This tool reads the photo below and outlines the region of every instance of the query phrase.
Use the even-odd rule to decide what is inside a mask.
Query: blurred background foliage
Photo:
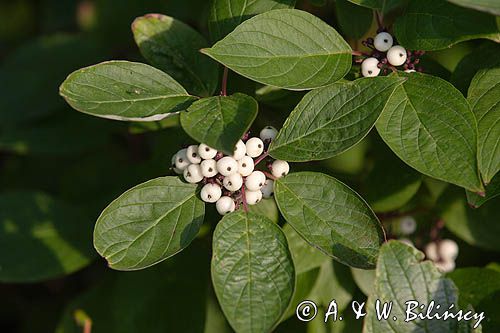
[[[79,324],[90,318],[96,332],[231,332],[213,296],[209,274],[210,232],[219,217],[209,208],[206,224],[199,237],[187,251],[152,268],[139,272],[114,272],[107,268],[103,260],[98,259],[92,245],[93,224],[104,207],[127,188],[152,178],[169,174],[170,157],[182,146],[191,142],[174,118],[155,123],[126,123],[94,118],[71,110],[58,95],[58,88],[67,75],[76,69],[110,59],[123,59],[144,62],[133,40],[130,25],[134,18],[149,13],[161,13],[180,19],[207,35],[208,0],[0,0],[0,299],[0,331],[5,332],[81,332]],[[498,200],[489,203],[479,216],[466,205],[465,193],[457,188],[423,176],[401,162],[373,131],[368,137],[344,154],[325,161],[291,166],[293,170],[317,170],[339,178],[361,193],[381,217],[391,237],[398,237],[397,222],[402,216],[413,215],[419,223],[414,242],[417,246],[424,246],[437,218],[444,217],[449,228],[442,230],[442,236],[456,239],[461,246],[457,266],[483,266],[495,261],[495,252],[500,250],[489,228],[498,223]],[[345,307],[351,299],[362,301],[370,290],[373,271],[353,270],[327,259],[323,264],[302,268],[298,278],[301,294],[296,295],[295,301],[310,295],[322,305],[334,297]],[[483,56],[498,60],[498,45],[483,41],[473,41],[427,55],[423,63],[427,72],[449,79],[465,94],[473,74],[479,69],[473,52],[490,49]],[[297,7],[312,12],[341,31],[355,49],[362,38],[376,33],[371,11],[342,0],[332,1],[299,0]],[[279,127],[303,94],[260,86],[232,73],[229,79],[229,92],[239,91],[255,96],[260,103],[259,117],[254,125],[254,131],[269,124]],[[287,320],[278,327],[279,332],[359,332],[361,322],[349,318],[333,327],[326,327],[317,322],[306,325],[295,320],[292,308]],[[268,201],[254,207],[280,223],[274,201]],[[325,258],[294,257],[300,264]],[[298,253],[309,253],[299,239],[295,244]],[[493,301],[485,298],[483,308],[494,308]],[[289,227],[286,236],[298,238]],[[480,218],[481,229],[471,224]],[[498,271],[498,266],[492,266],[491,271]]]

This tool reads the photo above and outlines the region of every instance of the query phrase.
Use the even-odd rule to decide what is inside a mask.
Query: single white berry
[[[415,219],[411,216],[405,216],[400,219],[399,224],[399,230],[401,234],[405,235],[409,235],[414,233],[417,227],[417,224]]]
[[[223,196],[218,199],[216,203],[216,208],[219,214],[221,215],[225,215],[234,211],[235,209],[235,204],[234,200],[230,197],[226,196]]]
[[[380,32],[375,36],[374,41],[374,45],[377,50],[383,52],[385,52],[390,49],[393,45],[393,38],[389,33],[385,32]]]
[[[260,138],[254,137],[249,139],[246,143],[246,154],[249,156],[254,158],[260,156],[263,152],[264,148],[264,144],[262,140]]]
[[[266,140],[270,141],[274,140],[278,132],[274,127],[270,126],[265,126],[260,132],[259,136],[262,141],[266,141]]]
[[[404,64],[406,62],[407,58],[407,54],[406,49],[399,45],[395,45],[397,46],[393,46],[388,50],[387,55],[387,59],[390,64],[394,66],[400,66]]]
[[[413,69],[408,69],[403,72],[409,73],[413,73],[417,71]]]
[[[269,198],[273,195],[274,191],[273,184],[274,186],[274,181],[270,179],[266,179],[266,180],[263,187],[262,186],[261,191],[262,193],[264,198]]]
[[[191,164],[187,157],[187,149],[180,149],[176,154],[175,163],[175,167],[178,169],[183,171],[184,170]]]
[[[259,191],[262,187],[266,181],[266,177],[264,173],[260,171],[254,171],[246,178],[245,183],[246,188],[250,191]]]
[[[176,154],[174,154],[171,159],[171,167],[173,171],[177,174],[183,174],[183,170],[176,168],[175,164],[176,158]]]
[[[438,269],[444,273],[447,273],[453,271],[455,268],[455,260],[449,259],[438,262],[436,262],[435,265]]]
[[[194,164],[198,164],[201,162],[201,158],[198,153],[198,145],[190,145],[187,149],[187,157],[190,162]]]
[[[458,244],[454,241],[450,239],[444,239],[439,242],[439,254],[440,252],[442,258],[447,259],[454,260],[458,257],[459,249]]]
[[[242,176],[238,173],[235,173],[228,176],[223,179],[223,184],[226,189],[232,192],[238,191],[242,186],[243,182],[243,180]]]
[[[202,161],[200,165],[201,167],[201,171],[203,176],[209,178],[216,176],[218,172],[217,167],[217,163],[215,160],[211,159],[207,159]]]
[[[244,157],[238,161],[238,170],[240,175],[244,177],[249,176],[254,170],[254,162],[252,158],[248,156]]]
[[[425,247],[424,251],[428,259],[429,259],[435,262],[439,261],[439,256],[437,248],[437,244],[434,242],[429,242]]]
[[[246,147],[245,142],[244,144],[242,140],[239,140],[236,144],[232,157],[236,160],[239,160],[245,156],[246,152]]]
[[[198,146],[198,152],[199,156],[203,159],[212,159],[216,156],[217,152],[218,151],[214,149],[203,143]]]
[[[373,57],[369,57],[371,58],[367,58],[362,62],[361,67],[362,75],[365,77],[375,77],[379,75],[381,70],[378,66],[379,62],[378,59],[377,59]]]
[[[271,168],[273,176],[276,176],[274,177],[279,178],[285,176],[289,173],[290,168],[288,162],[281,160],[275,160],[272,164]]]
[[[263,193],[259,190],[256,191],[246,191],[245,193],[246,203],[250,205],[254,205],[261,201],[262,199]]]
[[[217,169],[220,174],[224,176],[228,176],[238,171],[238,165],[237,161],[233,158],[229,156],[226,156],[217,161]]]
[[[209,184],[204,185],[200,192],[201,199],[205,202],[210,203],[214,203],[219,200],[222,194],[222,191],[220,186],[216,184],[209,183]]]
[[[184,178],[187,182],[192,183],[196,183],[200,182],[203,178],[203,176],[201,168],[199,164],[190,164],[184,171]]]

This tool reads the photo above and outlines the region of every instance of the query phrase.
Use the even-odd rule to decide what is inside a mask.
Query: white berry
[[[274,140],[278,132],[274,127],[270,126],[267,126],[261,130],[259,136],[261,140],[266,141],[266,140],[270,141]]]
[[[276,176],[274,177],[279,178],[285,176],[289,173],[289,169],[290,169],[288,162],[281,160],[275,160],[272,164],[271,168],[273,176]]]
[[[409,235],[414,233],[417,227],[417,224],[415,220],[412,216],[405,216],[399,220],[399,230],[401,234],[405,235]]]
[[[211,159],[207,159],[202,161],[200,165],[201,167],[201,171],[203,176],[209,178],[214,177],[218,172],[217,167],[217,163],[215,160]]]
[[[176,168],[175,164],[176,158],[176,154],[174,154],[171,159],[171,167],[176,174],[183,174],[183,170],[181,170],[177,168]]]
[[[254,205],[261,201],[263,195],[261,191],[259,190],[255,191],[246,191],[245,193],[246,203],[250,205]]]
[[[378,33],[374,39],[374,45],[377,50],[383,52],[385,52],[390,49],[393,45],[393,38],[389,33],[385,32],[380,32],[382,33]]]
[[[176,153],[175,166],[178,169],[183,171],[184,170],[191,164],[188,159],[187,156],[187,149],[181,149]]]
[[[242,140],[239,140],[236,145],[232,156],[235,160],[239,160],[245,156],[246,152],[246,147],[245,142],[244,144]]]
[[[459,249],[458,244],[454,241],[450,239],[444,239],[440,241],[439,246],[439,251],[442,257],[446,259],[454,260],[458,257]]]
[[[243,182],[242,176],[238,173],[234,173],[229,176],[225,177],[223,181],[223,184],[226,189],[232,192],[238,191],[242,186]]]
[[[235,209],[235,203],[233,199],[227,196],[223,196],[218,199],[216,203],[216,208],[219,214],[224,215],[233,212]]]
[[[263,141],[259,138],[255,137],[249,139],[246,143],[246,154],[251,157],[255,158],[261,155],[264,149],[264,145]]]
[[[260,171],[254,171],[246,178],[245,183],[246,188],[250,191],[260,191],[266,180],[266,177],[264,173]]]
[[[222,194],[222,191],[220,186],[216,184],[207,184],[202,187],[200,194],[201,198],[204,202],[210,203],[214,203],[219,200]]]
[[[387,59],[390,64],[394,66],[398,66],[402,65],[406,62],[407,58],[407,54],[406,49],[399,45],[395,45],[397,46],[393,46],[388,50],[387,55]]]
[[[201,158],[198,153],[198,145],[190,145],[187,149],[187,157],[190,162],[195,164],[199,164],[201,162]]]
[[[240,175],[244,177],[249,176],[254,170],[254,162],[252,158],[248,156],[244,157],[238,161],[238,170]]]
[[[228,176],[238,171],[238,165],[237,161],[233,158],[228,156],[226,156],[217,161],[217,169],[220,174],[224,176]]]
[[[203,159],[212,159],[216,156],[217,152],[218,151],[214,149],[205,144],[201,143],[198,148],[198,152],[199,156]]]
[[[361,67],[362,75],[365,77],[374,77],[378,76],[381,70],[378,66],[379,62],[378,59],[377,59],[373,57],[369,57],[371,58],[367,58],[362,62]]]
[[[266,180],[263,187],[262,186],[261,191],[262,193],[264,198],[269,198],[273,195],[274,191],[273,187],[274,183],[274,181],[270,179],[266,179]]]
[[[187,182],[192,183],[196,183],[200,182],[203,178],[203,176],[201,168],[199,164],[190,164],[184,171],[184,177]]]
[[[435,264],[438,269],[443,272],[446,273],[453,271],[455,269],[455,265],[456,265],[454,260],[448,259],[449,260],[444,260],[440,262],[436,262]]]

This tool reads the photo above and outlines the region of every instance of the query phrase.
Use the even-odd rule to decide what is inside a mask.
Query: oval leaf
[[[235,146],[237,142],[248,130],[255,119],[258,111],[258,104],[256,100],[249,96],[238,93],[231,96],[217,96],[198,100],[189,107],[186,112],[181,113],[181,124],[184,130],[194,139],[201,143],[204,143],[227,154],[232,155]]]
[[[411,1],[404,15],[397,20],[394,27],[394,32],[399,43],[410,49],[419,50],[440,50],[451,46],[459,42],[473,39],[484,38],[500,41],[500,34],[494,16],[453,5],[445,1],[425,0],[420,0],[416,1]]]
[[[335,7],[336,15],[341,31],[349,37],[354,39],[358,39],[362,38],[371,26],[373,18],[373,11],[367,8],[353,4],[347,0],[335,0]],[[357,19],[353,19],[354,16]]]
[[[326,159],[342,153],[360,141],[371,130],[383,109],[386,102],[397,86],[403,83],[404,79],[393,77],[379,77],[375,78],[364,78],[348,83],[337,83],[308,92],[290,115],[270,147],[270,154],[275,158],[290,161],[305,161]]]
[[[398,73],[397,76],[403,76],[408,79],[402,86],[398,87],[387,103],[376,125],[378,132],[391,149],[406,163],[418,171],[429,176],[455,184],[476,192],[484,190],[478,175],[476,156],[476,122],[467,102],[460,92],[447,82],[439,78],[419,73]]]
[[[148,181],[136,186],[124,193],[110,204],[101,214],[97,221],[94,232],[94,245],[99,254],[107,260],[110,267],[119,270],[136,270],[151,266],[176,254],[189,245],[196,236],[203,221],[204,215],[204,204],[197,196],[197,186],[193,184],[187,184],[180,181],[178,177],[163,177]]]
[[[414,332],[459,332],[457,320],[421,320],[405,321],[406,315],[406,301],[416,301],[427,306],[431,300],[440,305],[442,309],[448,309],[451,304],[457,304],[458,294],[457,289],[451,280],[444,277],[430,261],[422,261],[425,254],[412,247],[397,241],[392,240],[382,246],[377,264],[375,284],[375,289],[368,299],[367,315],[363,329],[363,333],[388,332],[407,333]],[[381,310],[384,302],[392,302],[392,310],[387,320],[377,320],[375,305],[375,300],[381,300]],[[439,314],[445,310],[438,310]],[[393,320],[393,315],[398,320]]]
[[[479,169],[483,177],[484,184],[489,184],[494,176],[500,169],[500,66],[499,68],[480,70],[474,77],[471,83],[468,94],[468,100],[478,122],[478,157]]]
[[[71,273],[88,265],[94,258],[94,252],[90,244],[91,234],[90,230],[91,224],[83,218],[80,211],[43,193],[35,192],[12,192],[0,194],[0,242],[2,250],[0,254],[0,282],[33,282],[53,278]]]
[[[498,16],[500,16],[500,2],[497,0],[448,0],[448,1],[460,6],[466,7],[485,12]]]
[[[72,107],[79,111],[100,117],[117,120],[132,121],[153,121],[160,120],[176,112],[184,109],[195,97],[189,95],[182,86],[167,74],[159,70],[144,64],[124,61],[111,61],[78,70],[69,75],[60,88],[60,93]]]
[[[255,15],[276,9],[293,8],[295,5],[296,0],[255,0],[251,1],[231,0],[212,0],[211,2],[208,22],[210,34],[213,41],[217,41],[221,39],[236,28],[239,24]]]
[[[242,23],[231,33],[211,48],[201,51],[238,73],[246,77],[258,82],[292,90],[302,90],[311,89],[327,85],[340,79],[350,70],[352,61],[351,48],[333,28],[313,15],[303,11],[290,9],[282,9],[267,12],[256,16]]]
[[[308,172],[300,172],[291,174],[275,181],[275,197],[280,211],[290,225],[309,243],[339,261],[350,266],[361,268],[374,268],[380,245],[383,241],[384,235],[381,225],[376,216],[367,204],[358,194],[341,182],[329,176],[320,173]]]
[[[180,21],[168,16],[157,14],[149,14],[138,18],[132,23],[132,29],[136,43],[139,47],[142,54],[152,65],[164,71],[170,75],[181,84],[190,92],[196,95],[203,96],[210,96],[215,90],[217,86],[218,72],[217,64],[199,53],[199,49],[207,47],[208,43],[203,36],[191,27]]]
[[[213,239],[212,280],[217,297],[224,313],[232,327],[238,332],[262,333],[271,331],[287,308],[293,294],[295,279],[294,267],[285,236],[277,225],[263,216],[254,214],[246,214],[240,210],[225,216],[218,224],[215,230]]]

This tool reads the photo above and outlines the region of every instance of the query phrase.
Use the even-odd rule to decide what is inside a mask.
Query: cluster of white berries
[[[441,239],[443,240],[431,242],[427,244],[425,248],[425,253],[428,258],[433,261],[438,268],[439,269],[444,272],[449,272],[454,270],[455,266],[455,261],[457,257],[459,252],[459,248],[457,243],[450,239]]]
[[[388,63],[393,66],[397,67],[403,65],[407,62],[408,56],[407,50],[400,45],[394,45],[394,39],[392,35],[386,32],[379,32],[373,40],[370,40],[370,44],[379,52],[363,60],[361,64],[361,72],[364,77],[375,77],[379,75],[384,64]],[[405,68],[405,72],[415,72],[415,70],[410,68]]]
[[[270,143],[277,135],[277,130],[270,125],[261,130],[259,137],[248,138],[248,134],[237,142],[232,155],[227,156],[205,144],[193,145],[179,151],[172,157],[172,169],[178,174],[182,174],[185,180],[190,183],[203,183],[200,194],[202,200],[208,203],[215,203],[217,211],[222,215],[229,213],[243,206],[256,204],[264,198],[270,198],[273,194],[274,179],[287,175],[289,171],[289,165],[286,161],[278,160],[271,161],[267,154],[267,149]],[[260,162],[268,159],[267,167],[270,172],[257,170],[255,168]]]

